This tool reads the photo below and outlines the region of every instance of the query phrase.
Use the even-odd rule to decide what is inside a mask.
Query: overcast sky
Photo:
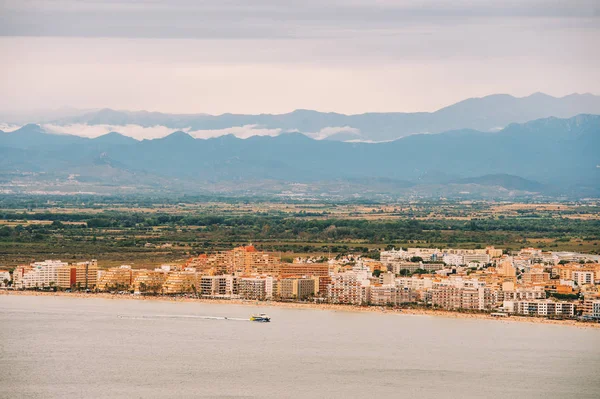
[[[62,107],[126,109],[184,113],[281,113],[300,108],[353,113],[372,111],[431,111],[465,98],[501,92],[521,96],[540,91],[557,96],[578,92],[600,93],[600,1],[482,0],[431,1],[357,0],[172,0],[168,1],[150,0],[0,0],[0,107],[4,110],[24,110]]]

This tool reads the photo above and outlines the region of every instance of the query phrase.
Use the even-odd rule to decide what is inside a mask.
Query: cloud
[[[204,139],[232,134],[239,138],[244,139],[254,136],[277,136],[282,132],[282,128],[265,128],[254,124],[252,125],[236,126],[223,129],[203,130],[196,130],[192,131],[188,129],[185,129],[189,134],[196,138]]]
[[[306,135],[317,140],[321,140],[339,133],[348,133],[353,135],[360,136],[361,133],[359,129],[348,126],[344,126],[342,127],[326,127],[321,129],[317,132],[306,133]]]
[[[370,0],[304,0],[300,1],[260,0],[249,2],[245,0],[224,1],[220,0],[161,0],[132,1],[128,0],[103,1],[93,0],[2,0],[2,13],[0,19],[0,35],[46,36],[180,38],[297,38],[318,37],[323,38],[355,36],[367,32],[388,32],[396,30],[399,26],[427,24],[437,26],[465,23],[471,19],[490,18],[582,18],[597,17],[597,0],[546,1],[540,0],[505,0],[499,5],[497,0],[457,0],[449,3],[441,0],[386,0],[374,2]]]
[[[138,140],[159,138],[167,136],[177,130],[170,127],[159,125],[149,127],[133,124],[121,125],[99,124],[95,125],[81,124],[70,124],[66,125],[48,124],[43,124],[42,127],[49,132],[59,134],[67,134],[93,138],[101,136],[110,132],[117,132]],[[178,129],[187,133],[196,138],[204,139],[232,134],[239,138],[245,139],[254,136],[277,136],[282,132],[282,128],[265,128],[258,125],[245,125],[243,126],[231,127],[223,129],[205,130],[193,130],[189,127]]]
[[[97,125],[77,124],[62,125],[48,124],[43,124],[42,127],[48,131],[53,133],[74,135],[92,138],[104,135],[110,132],[117,132],[138,140],[158,138],[164,137],[174,132],[174,129],[164,126],[159,126],[145,127],[138,125],[131,124],[125,125],[115,125],[101,124]]]
[[[18,129],[22,126],[18,125],[4,123],[0,123],[0,130],[6,132],[10,132]]]
[[[177,130],[183,131],[198,139],[205,139],[229,135],[233,135],[241,139],[245,139],[255,136],[277,136],[283,133],[300,132],[296,129],[268,128],[255,124],[236,126],[220,129],[213,129],[193,130],[189,127],[180,129],[159,125],[149,127],[133,124],[122,125],[100,124],[95,125],[81,124],[73,124],[61,125],[49,123],[40,125],[47,131],[53,133],[75,135],[83,137],[93,138],[101,136],[111,132],[117,132],[138,140],[159,138],[167,136]],[[359,139],[361,133],[359,129],[348,126],[334,126],[323,128],[316,132],[304,133],[308,136],[317,140],[321,140],[339,133],[348,133],[357,136]],[[19,127],[10,125],[11,128],[4,131],[14,130]],[[9,127],[5,124],[0,124],[1,131],[3,126]]]
[[[600,52],[595,50],[600,39],[600,16],[598,0],[458,0],[451,2],[440,0],[257,0],[252,2],[245,0],[0,0],[0,48],[5,60],[0,66],[0,94],[0,109],[16,110],[46,107],[50,104],[95,108],[144,109],[154,111],[184,113],[282,113],[301,108],[352,113],[375,111],[430,111],[466,98],[506,92],[518,96],[540,91],[559,96],[578,91],[599,92]]]

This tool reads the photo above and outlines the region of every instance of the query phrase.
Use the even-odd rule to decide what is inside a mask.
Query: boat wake
[[[164,319],[190,319],[213,320],[220,320],[243,321],[251,321],[247,318],[236,318],[232,317],[212,316],[186,315],[118,315],[118,318],[123,319],[136,319],[141,320]]]

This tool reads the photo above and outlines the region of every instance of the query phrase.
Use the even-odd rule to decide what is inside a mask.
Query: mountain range
[[[584,196],[600,194],[600,116],[583,114],[569,118],[545,118],[519,124],[514,123],[497,132],[483,132],[471,129],[453,130],[437,134],[418,134],[383,143],[354,143],[312,139],[299,133],[241,139],[231,135],[208,139],[195,139],[186,132],[178,131],[159,139],[138,141],[114,132],[92,139],[69,135],[50,134],[38,125],[31,124],[11,133],[0,133],[0,176],[5,187],[37,186],[49,189],[98,190],[98,186],[109,190],[164,190],[183,193],[227,192],[232,193],[308,193],[316,195],[326,193],[373,195],[377,194],[443,196],[465,193],[487,195],[526,193]]]
[[[401,113],[397,112],[348,115],[330,112],[326,113],[309,110],[297,110],[284,114],[264,114],[254,115],[232,114],[213,115],[201,114],[170,114],[142,111],[120,111],[109,109],[76,112],[70,109],[68,114],[61,112],[59,117],[53,120],[46,115],[40,120],[29,120],[38,123],[46,123],[59,131],[82,135],[85,127],[105,125],[126,135],[135,135],[138,139],[154,137],[144,133],[131,133],[132,127],[149,128],[164,127],[166,131],[184,130],[195,137],[205,138],[231,133],[244,137],[255,135],[277,135],[282,133],[299,132],[313,138],[341,141],[353,141],[374,142],[391,141],[413,134],[428,134],[460,129],[472,129],[484,132],[495,132],[513,123],[520,123],[548,117],[569,118],[579,114],[600,114],[600,96],[589,94],[573,94],[558,98],[541,93],[537,93],[520,98],[505,94],[495,94],[480,98],[471,98],[432,112]]]

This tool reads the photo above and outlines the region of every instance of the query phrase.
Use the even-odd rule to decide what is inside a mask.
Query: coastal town
[[[105,292],[138,296],[188,296],[207,299],[298,302],[385,307],[419,307],[454,311],[487,313],[499,317],[515,315],[600,322],[600,264],[597,256],[575,253],[545,252],[531,247],[511,252],[491,247],[476,249],[403,248],[382,251],[378,260],[355,255],[328,257],[295,258],[293,262],[284,262],[277,253],[259,251],[251,244],[224,251],[192,257],[182,264],[166,264],[154,269],[138,268],[127,265],[103,269],[96,260],[72,263],[49,260],[18,266],[11,270],[0,270],[0,285],[6,290],[20,290]]]

